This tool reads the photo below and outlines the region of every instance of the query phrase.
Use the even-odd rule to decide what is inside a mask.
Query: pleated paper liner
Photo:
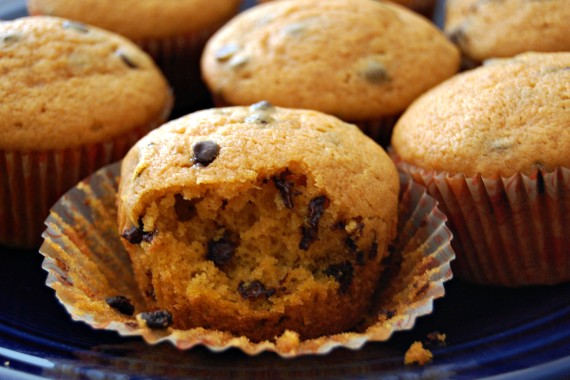
[[[457,256],[453,266],[455,276],[474,283],[507,286],[541,285],[556,284],[570,280],[570,169],[561,167],[549,172],[539,169],[528,175],[518,173],[510,177],[485,178],[478,175],[468,177],[462,174],[451,175],[445,172],[422,169],[395,159],[399,168],[412,175],[415,181],[426,186],[429,193],[439,201],[441,208],[449,218],[450,227],[454,234],[453,246]]]
[[[167,111],[160,119],[146,125],[139,127],[103,142],[90,144],[62,150],[53,150],[38,152],[0,151],[0,244],[24,248],[38,247],[42,243],[41,235],[45,228],[43,222],[49,214],[49,209],[62,195],[79,181],[100,168],[121,159],[135,142],[166,119]]]
[[[222,351],[234,346],[251,355],[270,350],[283,357],[313,354],[326,354],[336,347],[359,348],[369,341],[385,341],[396,331],[412,328],[417,317],[431,313],[434,299],[444,296],[444,282],[452,277],[450,262],[455,258],[450,243],[452,236],[445,223],[446,218],[437,208],[437,202],[425,193],[425,189],[415,184],[407,176],[402,176],[399,235],[393,246],[391,258],[385,275],[379,283],[377,295],[369,314],[362,319],[367,321],[353,331],[301,341],[295,332],[287,331],[273,341],[253,342],[243,336],[234,336],[230,333],[200,328],[181,330],[169,327],[163,330],[153,330],[139,326],[135,316],[129,317],[116,312],[106,304],[105,298],[119,294],[131,299],[137,311],[146,310],[143,298],[139,293],[131,268],[129,258],[121,243],[116,223],[115,199],[120,165],[116,163],[100,170],[64,195],[54,206],[46,222],[47,228],[43,235],[45,239],[40,251],[45,257],[43,268],[48,272],[47,285],[56,290],[56,296],[75,320],[82,321],[97,329],[113,330],[124,336],[140,336],[149,344],[167,341],[182,351],[201,344],[213,351]]]

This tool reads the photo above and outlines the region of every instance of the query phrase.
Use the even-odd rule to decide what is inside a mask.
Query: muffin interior
[[[352,294],[371,294],[378,271],[378,245],[375,232],[363,234],[367,228],[362,218],[346,219],[326,193],[315,187],[313,177],[291,167],[263,177],[228,199],[220,195],[216,188],[205,189],[199,196],[190,196],[182,189],[169,193],[150,204],[141,221],[147,241],[142,243],[145,269],[138,277],[143,281],[143,292],[156,308],[165,308],[174,314],[174,327],[184,328],[211,326],[243,334],[243,329],[219,321],[213,314],[235,313],[236,319],[244,315],[262,325],[275,325],[272,333],[278,334],[290,326],[284,320],[296,314],[292,310],[310,305],[312,314],[324,317],[330,315],[330,305],[352,300]],[[356,323],[368,301],[363,298],[344,308],[353,309],[355,316],[336,321],[334,316],[327,317],[324,329],[305,316],[292,324],[306,325],[310,335],[318,335],[330,330],[332,323],[338,332]],[[360,271],[368,260],[374,260],[373,271]],[[248,337],[256,339],[255,326],[245,328]],[[361,272],[363,278],[354,281]],[[271,338],[264,335],[257,339]]]

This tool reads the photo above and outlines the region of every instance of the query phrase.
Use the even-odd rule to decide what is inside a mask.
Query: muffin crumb
[[[423,366],[429,362],[433,359],[433,355],[430,350],[424,348],[422,343],[416,340],[405,353],[404,363],[407,365],[417,364]]]

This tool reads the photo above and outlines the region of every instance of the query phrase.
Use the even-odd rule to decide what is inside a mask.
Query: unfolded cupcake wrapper
[[[254,342],[243,336],[235,336],[227,332],[199,328],[180,330],[171,327],[156,330],[137,323],[136,315],[130,316],[121,314],[107,305],[105,298],[122,294],[131,300],[137,313],[146,310],[145,300],[139,292],[128,255],[124,249],[117,231],[115,202],[120,164],[116,163],[102,169],[65,194],[54,206],[46,222],[47,228],[43,235],[45,239],[40,251],[45,257],[43,268],[48,272],[47,285],[55,290],[56,296],[75,320],[82,321],[97,329],[113,330],[124,336],[141,336],[149,345],[167,341],[182,351],[201,344],[216,352],[235,347],[250,355],[271,351],[283,357],[313,354],[325,354],[337,347],[357,349],[369,341],[385,341],[396,331],[412,328],[417,317],[432,312],[434,299],[444,296],[444,282],[452,277],[450,262],[455,258],[450,243],[452,236],[446,225],[446,217],[438,210],[436,201],[421,187],[403,175],[400,208],[399,235],[393,246],[386,272],[381,280],[370,313],[363,317],[367,322],[353,331],[301,341],[295,331],[287,331],[273,341]]]
[[[38,247],[42,241],[41,235],[45,228],[43,222],[48,215],[50,207],[68,190],[80,180],[104,166],[121,159],[132,145],[148,132],[160,124],[157,122],[136,128],[106,141],[62,150],[35,152],[0,151],[0,239],[0,244],[22,248]]]
[[[427,187],[429,193],[439,201],[441,208],[449,218],[450,227],[454,234],[453,246],[458,258],[453,263],[454,276],[474,283],[514,287],[519,286],[556,284],[570,280],[570,168],[559,167],[552,171],[537,170],[529,175],[518,173],[512,176],[487,178],[479,175],[468,177],[462,174],[451,175],[446,172],[422,169],[396,159],[398,167],[413,176],[414,180]]]

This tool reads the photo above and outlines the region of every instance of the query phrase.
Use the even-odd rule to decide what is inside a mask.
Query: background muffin
[[[165,79],[148,56],[126,39],[99,29],[57,18],[37,17],[0,23],[0,70],[2,77],[0,84],[0,220],[0,243],[30,248],[40,242],[44,220],[52,203],[71,186],[95,169],[121,158],[138,139],[165,120],[171,108],[171,95]]]
[[[432,195],[439,199],[450,220],[454,235],[453,245],[457,253],[454,275],[474,282],[514,286],[532,284],[551,284],[570,280],[570,237],[568,229],[570,225],[570,79],[570,53],[528,53],[514,58],[493,60],[484,66],[450,79],[418,99],[406,112],[395,127],[392,144],[401,168],[411,173],[417,181],[424,183]]]
[[[240,0],[181,0],[177,1],[147,0],[28,0],[28,9],[31,15],[47,15],[63,17],[100,27],[120,34],[134,41],[153,57],[168,79],[175,91],[177,106],[197,108],[210,104],[207,91],[201,81],[199,71],[199,59],[205,42],[220,26],[237,13]]]
[[[570,51],[570,30],[568,23],[570,16],[570,5],[567,0],[532,1],[510,0],[496,1],[474,0],[446,0],[446,10],[445,31],[457,44],[468,61],[468,65],[477,65],[487,58],[500,57],[511,57],[521,53],[530,51],[545,52]]]
[[[292,0],[271,2],[257,6],[240,14],[222,28],[209,40],[202,58],[202,67],[204,78],[218,105],[245,105],[265,99],[279,106],[313,109],[335,115],[346,121],[357,123],[367,134],[387,144],[394,120],[418,95],[455,73],[459,64],[459,54],[455,47],[427,20],[396,4],[366,0]]]
[[[131,257],[137,279],[151,309],[165,310],[172,314],[175,329],[204,327],[246,336],[254,341],[270,339],[288,329],[296,332],[304,339],[348,330],[362,320],[382,270],[382,261],[396,232],[399,180],[395,167],[383,150],[354,126],[346,124],[333,117],[312,111],[283,109],[262,103],[251,106],[217,109],[198,112],[168,123],[145,137],[130,151],[123,162],[118,201],[118,222],[125,246]]]

